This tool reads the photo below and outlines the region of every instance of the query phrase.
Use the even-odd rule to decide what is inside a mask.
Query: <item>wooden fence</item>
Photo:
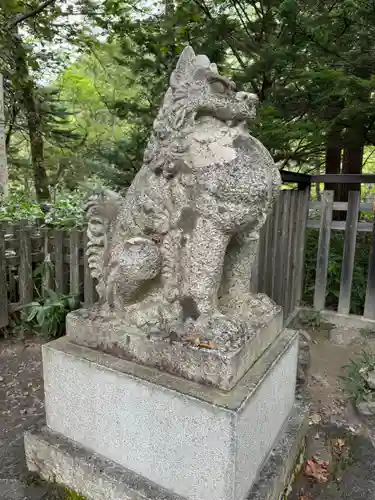
[[[83,250],[86,243],[86,233],[75,229],[68,231],[57,229],[52,231],[46,228],[31,227],[22,224],[4,227],[0,229],[0,327],[8,326],[9,320],[9,315],[19,310],[25,305],[36,299],[40,296],[43,286],[62,294],[75,296],[86,305],[94,303],[96,299],[95,283],[90,274],[87,261]]]
[[[43,285],[59,293],[74,295],[86,306],[96,301],[95,283],[90,274],[84,250],[86,243],[85,231],[72,230],[68,231],[29,227],[24,224],[5,227],[0,230],[0,297],[0,328],[8,325],[9,315],[39,297]],[[284,308],[285,316],[289,315],[295,308],[301,297],[302,289],[304,242],[304,234],[308,202],[308,191],[288,190],[282,192],[261,233],[259,256],[254,266],[252,282],[252,290],[266,293]]]
[[[369,264],[367,280],[367,289],[363,315],[365,319],[375,320],[375,204],[360,203],[360,192],[356,191],[349,192],[348,202],[334,202],[334,191],[323,191],[320,201],[309,201],[311,216],[316,209],[320,212],[320,218],[308,218],[307,227],[319,229],[319,236],[313,306],[316,311],[322,311],[325,307],[327,291],[327,281],[331,234],[331,230],[345,231],[344,238],[344,245],[339,296],[337,312],[346,315],[350,314],[351,296],[357,235],[358,232],[372,232],[372,246],[369,255]],[[339,221],[333,220],[333,210],[347,211],[346,221]],[[374,218],[372,222],[360,221],[360,212],[373,212]]]
[[[309,195],[309,188],[307,187],[302,190],[282,190],[278,199],[261,232],[258,260],[252,273],[257,274],[252,290],[265,293],[284,309],[284,318],[287,319],[294,311],[302,298],[302,291],[304,268],[305,234]]]

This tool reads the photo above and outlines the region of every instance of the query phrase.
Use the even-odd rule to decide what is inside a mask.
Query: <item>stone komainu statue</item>
[[[247,124],[255,116],[256,96],[243,92],[237,92],[233,81],[219,74],[216,66],[205,56],[195,54],[191,47],[185,47],[170,80],[170,85],[153,127],[153,134],[144,154],[144,162],[124,198],[108,192],[90,199],[87,206],[88,228],[88,257],[93,276],[98,280],[98,289],[102,310],[113,310],[124,323],[147,334],[174,335],[181,336],[203,331],[208,338],[239,335],[252,312],[266,296],[250,295],[250,270],[258,247],[259,231],[280,190],[280,176],[271,156],[261,143],[249,134]]]

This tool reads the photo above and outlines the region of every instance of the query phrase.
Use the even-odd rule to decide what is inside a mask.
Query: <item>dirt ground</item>
[[[295,327],[301,327],[310,337],[311,363],[307,382],[301,394],[309,401],[310,411],[310,425],[303,465],[295,481],[288,500],[327,500],[340,499],[363,500],[375,499],[375,422],[360,416],[353,406],[344,390],[341,375],[345,374],[344,366],[357,357],[363,349],[369,349],[375,352],[375,333],[359,329],[342,329],[327,323],[322,323],[317,326],[296,323]],[[342,342],[347,335],[352,339],[350,343]],[[340,330],[345,330],[341,337]]]
[[[348,400],[339,377],[343,372],[342,367],[365,347],[375,350],[375,335],[356,330],[351,332],[352,342],[348,345],[331,343],[332,325],[322,323],[314,326],[305,323],[292,325],[306,331],[309,337],[311,364],[307,382],[298,397],[308,398],[310,406],[310,427],[303,467],[297,476],[288,500],[329,500],[338,499],[365,500],[375,499],[375,426],[359,417]],[[35,340],[0,339],[0,500],[55,500],[69,497],[60,491],[31,481],[24,462],[23,441],[23,431],[44,419],[41,349],[41,341]]]
[[[0,339],[0,500],[54,500],[67,498],[64,491],[54,487],[48,487],[32,479],[26,468],[24,457],[23,442],[23,434],[24,430],[44,420],[43,387],[41,353],[41,342],[35,339],[22,340],[12,339]]]

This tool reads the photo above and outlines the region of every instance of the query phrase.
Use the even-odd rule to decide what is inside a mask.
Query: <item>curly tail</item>
[[[101,193],[90,196],[86,204],[85,208],[87,223],[87,237],[88,239],[86,251],[88,262],[92,277],[97,279],[98,283],[96,287],[100,298],[103,299],[105,295],[106,283],[105,271],[106,265],[106,256],[108,253],[108,248],[110,243],[112,226],[117,217],[119,206],[122,200],[121,196],[114,192],[107,190]]]

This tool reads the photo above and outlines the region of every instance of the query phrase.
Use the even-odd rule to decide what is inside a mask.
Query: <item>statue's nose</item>
[[[247,101],[250,103],[254,103],[254,104],[258,102],[258,97],[254,94],[246,92],[240,91],[241,92],[237,92],[236,96],[237,100],[242,101]]]

